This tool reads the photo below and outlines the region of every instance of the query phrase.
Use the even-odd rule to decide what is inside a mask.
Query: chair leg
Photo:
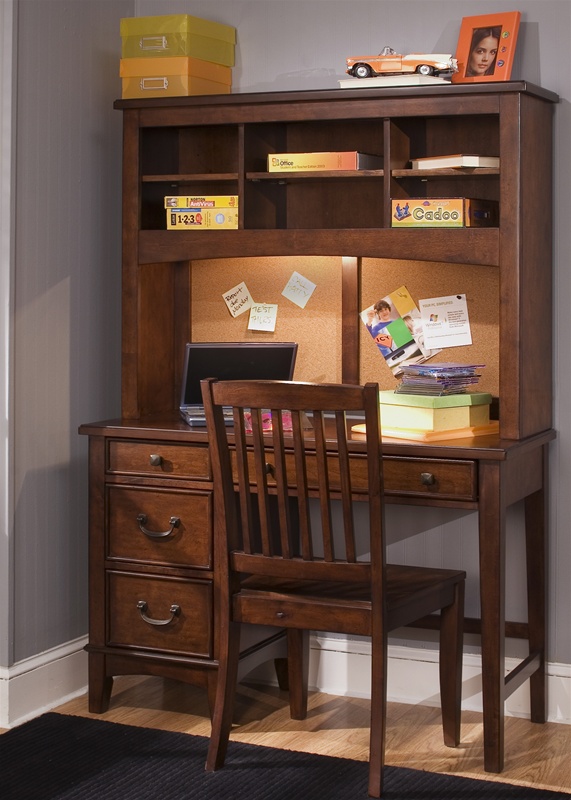
[[[236,623],[230,623],[226,652],[221,653],[217,679],[216,696],[212,721],[212,728],[205,769],[209,771],[215,771],[223,766],[227,748],[232,723],[240,647],[240,625]]]
[[[307,717],[308,691],[309,655],[309,630],[287,629],[288,653],[288,677],[290,708],[290,715],[292,719],[301,720]]]
[[[448,746],[456,747],[460,742],[462,677],[463,637],[464,601],[465,582],[460,580],[455,586],[454,602],[441,610],[440,635],[440,689],[444,743]]]
[[[372,647],[370,732],[369,773],[368,786],[368,796],[376,798],[381,797],[382,792],[385,751],[386,718],[387,678],[387,662],[388,654],[386,641],[375,642],[373,637]]]

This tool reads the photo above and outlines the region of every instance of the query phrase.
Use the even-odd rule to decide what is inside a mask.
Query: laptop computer
[[[206,427],[206,421],[202,399],[200,381],[205,378],[214,377],[223,380],[292,380],[295,366],[298,344],[290,342],[240,342],[236,343],[208,342],[191,342],[186,345],[180,404],[180,413],[185,422],[192,427]],[[228,408],[226,423],[232,425],[232,414]]]

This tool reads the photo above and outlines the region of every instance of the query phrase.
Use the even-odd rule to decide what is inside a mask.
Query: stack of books
[[[164,97],[231,93],[232,69],[235,62],[236,31],[233,27],[185,14],[173,14],[158,16],[125,18],[121,20],[122,57],[120,61],[120,72],[123,98]]]

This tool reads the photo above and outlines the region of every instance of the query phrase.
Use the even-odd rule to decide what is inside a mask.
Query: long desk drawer
[[[212,607],[212,584],[206,581],[192,581],[154,576],[108,572],[109,623],[108,645],[144,648],[207,658],[212,657]]]
[[[432,498],[474,501],[477,497],[477,465],[475,461],[465,460],[421,459],[406,457],[387,456],[383,458],[384,486],[386,495],[398,495],[403,497]],[[366,455],[357,454],[351,457],[351,469],[352,489],[355,496],[364,495],[368,492]],[[340,485],[336,460],[333,456],[330,460],[330,483],[334,490]],[[317,471],[315,463],[310,458],[307,465],[309,487],[317,487]],[[290,484],[295,485],[296,481],[293,455],[286,457],[286,467]],[[269,469],[268,482],[272,483],[271,470],[271,457],[268,457]],[[253,455],[250,453],[250,462],[253,468]]]
[[[129,475],[140,475],[179,478],[187,478],[197,480],[211,480],[210,462],[208,446],[199,444],[178,444],[155,442],[136,442],[124,440],[110,440],[108,445],[107,462],[107,471],[111,473]]]
[[[212,490],[164,490],[149,486],[135,487],[110,484],[107,488],[108,527],[107,556],[112,559],[168,566],[185,566],[209,570],[212,566]]]

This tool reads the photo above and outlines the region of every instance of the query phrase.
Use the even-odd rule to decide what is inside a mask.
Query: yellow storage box
[[[188,57],[156,58],[155,59],[143,58],[120,59],[120,75],[122,79],[122,98],[163,97],[216,94],[228,94],[231,90],[231,68],[225,66]]]
[[[236,28],[185,14],[124,18],[119,22],[122,41],[122,58],[190,56],[230,67],[234,66],[235,58]]]
[[[392,200],[392,227],[496,227],[498,223],[498,202],[490,200],[456,197],[447,198],[415,198]]]

